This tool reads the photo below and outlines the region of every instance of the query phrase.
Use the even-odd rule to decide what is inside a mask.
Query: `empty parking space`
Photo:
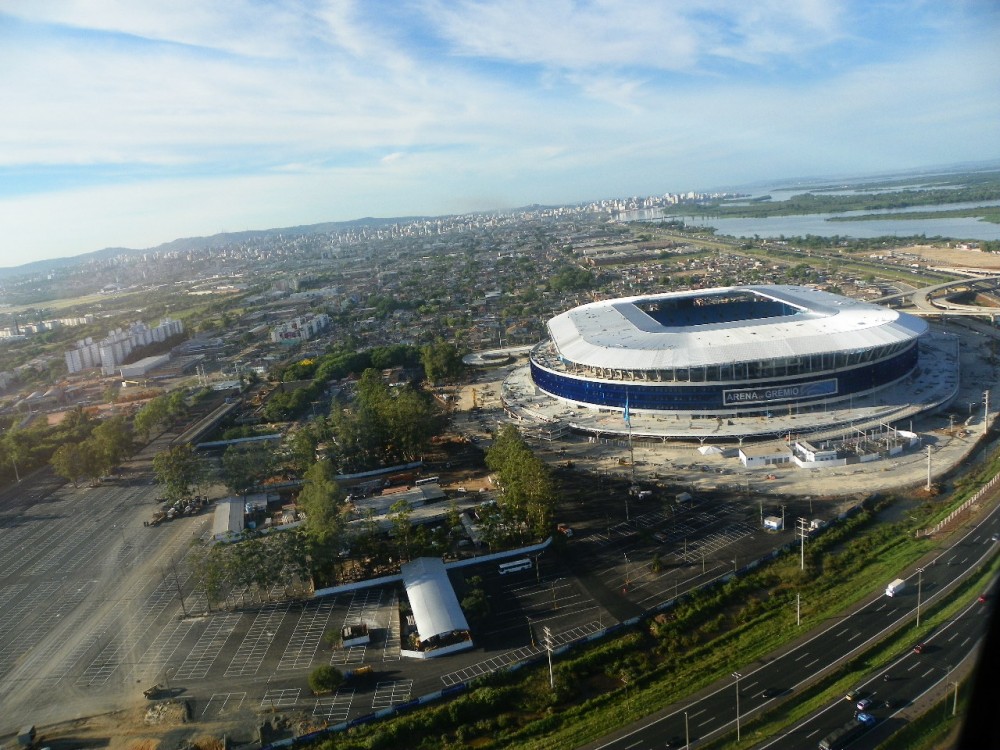
[[[441,679],[446,687],[463,682],[467,682],[476,678],[508,667],[516,663],[537,657],[546,652],[544,645],[539,639],[535,645],[523,647],[502,653],[463,668],[442,675]],[[583,639],[604,628],[599,621],[593,621],[560,632],[550,631],[553,648]]]
[[[294,630],[287,643],[276,670],[285,670],[308,669],[320,646],[324,634],[327,630],[330,616],[334,608],[334,599],[325,599],[315,603],[308,603],[296,620]]]
[[[272,689],[266,691],[260,703],[260,708],[265,709],[276,710],[286,708],[291,708],[297,705],[301,688],[295,688],[293,689]]]
[[[413,683],[413,679],[406,679],[393,681],[377,683],[375,692],[372,703],[372,708],[376,710],[390,707],[397,704],[409,701],[412,690]]]
[[[194,646],[177,669],[174,675],[174,680],[192,680],[205,678],[221,651],[226,642],[241,620],[241,614],[224,614],[211,617],[206,628]]]
[[[318,698],[314,707],[313,716],[323,718],[330,722],[339,722],[346,721],[349,715],[355,692],[353,689],[338,691],[334,696]]]
[[[202,713],[202,717],[217,717],[235,714],[240,708],[247,695],[246,692],[227,692],[225,693],[214,693]]]
[[[266,605],[261,608],[250,628],[242,640],[225,674],[226,678],[256,675],[266,656],[268,649],[274,638],[288,609],[289,604],[285,602]]]

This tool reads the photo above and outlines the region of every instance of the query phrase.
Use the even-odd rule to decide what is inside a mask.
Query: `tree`
[[[133,425],[136,433],[142,436],[144,440],[148,439],[151,432],[167,422],[169,415],[169,407],[166,395],[161,395],[151,400],[137,412],[133,420]]]
[[[126,420],[123,416],[115,416],[99,424],[92,432],[92,439],[101,463],[102,473],[108,473],[134,450],[134,442],[131,429]]]
[[[222,456],[223,477],[228,489],[245,497],[249,490],[271,475],[276,467],[276,461],[272,449],[264,442],[247,443],[230,445]]]
[[[203,482],[206,476],[205,465],[195,453],[190,445],[185,444],[172,447],[160,453],[154,458],[153,467],[157,480],[163,487],[168,498],[176,500],[190,495],[193,487]]]
[[[461,376],[464,370],[461,353],[455,345],[439,339],[432,344],[424,345],[421,349],[421,361],[424,367],[426,379],[433,384],[442,380],[451,381],[455,380]]]
[[[88,474],[84,465],[84,456],[80,443],[65,443],[56,449],[50,460],[50,464],[57,475],[71,482],[75,487],[79,487],[79,480]]]
[[[312,671],[308,678],[310,689],[315,693],[322,693],[334,691],[343,683],[344,677],[342,673],[334,667],[329,665],[321,665]]]
[[[497,475],[501,488],[498,524],[506,530],[504,535],[522,537],[527,533],[539,539],[550,531],[554,507],[555,489],[547,466],[536,457],[513,425],[505,425],[497,435],[486,455],[486,465]]]
[[[398,554],[400,559],[410,560],[410,544],[412,532],[411,516],[412,508],[406,500],[399,500],[390,506],[388,517],[392,525],[392,532],[397,541]]]
[[[313,572],[314,578],[318,571],[329,572],[336,555],[343,543],[343,534],[346,526],[344,514],[345,508],[343,492],[335,480],[335,473],[329,461],[317,461],[305,474],[303,488],[298,497],[298,504],[307,517],[304,526],[307,547],[313,562]]]

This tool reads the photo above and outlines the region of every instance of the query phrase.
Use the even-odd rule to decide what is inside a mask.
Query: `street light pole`
[[[739,744],[740,740],[740,717],[739,694],[739,681],[743,674],[737,672],[733,672],[732,675],[736,680],[735,687],[736,685],[736,719],[737,741]]]
[[[684,712],[685,722],[685,750],[689,750],[690,746],[689,726],[688,721],[688,712],[686,711]]]
[[[916,625],[919,629],[920,623],[921,594],[922,592],[922,577],[923,567],[917,569],[918,573],[918,594],[916,612]]]
[[[626,592],[630,583],[630,561],[628,557],[627,553],[623,553],[626,562],[625,581],[625,587]]]

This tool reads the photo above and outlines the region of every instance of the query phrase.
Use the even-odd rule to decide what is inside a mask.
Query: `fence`
[[[931,536],[945,527],[950,523],[959,515],[967,510],[973,505],[977,503],[982,497],[1000,481],[1000,474],[997,474],[984,485],[972,496],[965,501],[948,515],[947,517],[931,528],[920,530],[917,533],[917,537]]]

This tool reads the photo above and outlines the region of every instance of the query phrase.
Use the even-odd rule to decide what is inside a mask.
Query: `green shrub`
[[[315,693],[329,692],[337,689],[343,682],[344,678],[342,673],[337,669],[329,665],[321,665],[312,671],[307,679],[311,690]]]

